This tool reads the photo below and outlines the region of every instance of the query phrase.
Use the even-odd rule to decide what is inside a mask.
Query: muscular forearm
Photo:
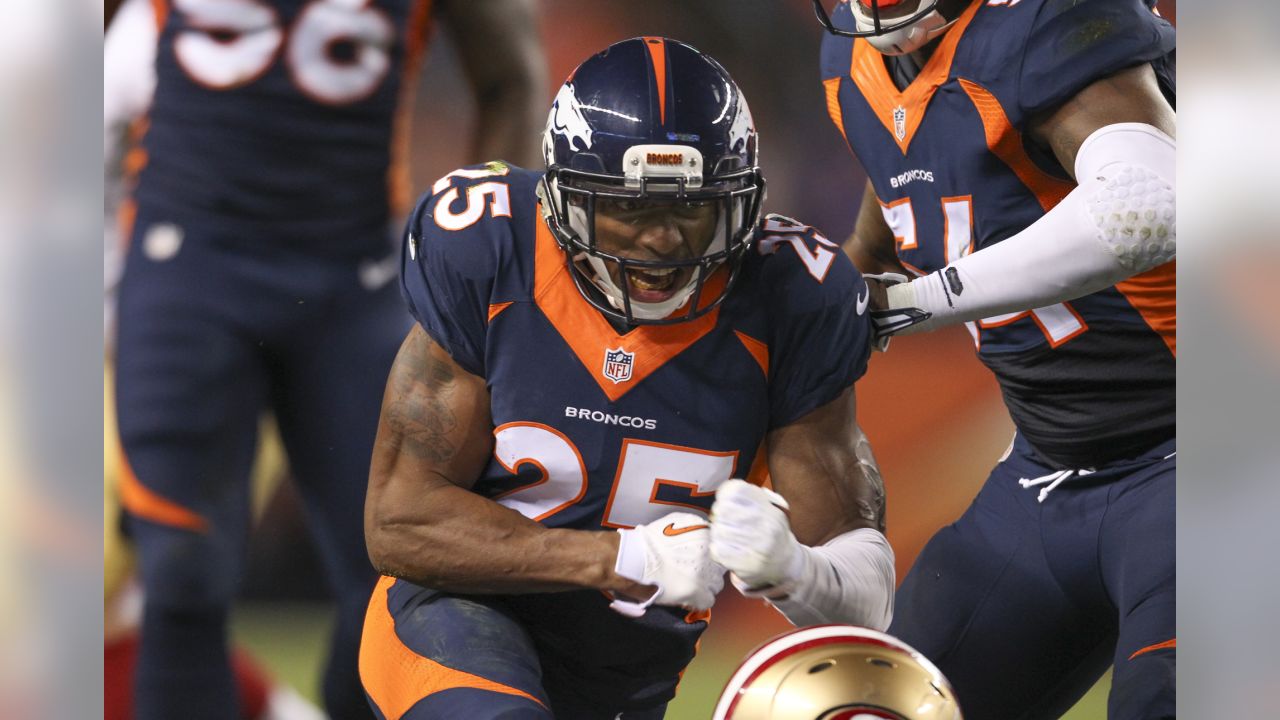
[[[645,596],[643,587],[616,575],[613,570],[619,542],[616,532],[595,532],[547,528],[507,508],[460,487],[445,483],[413,498],[384,497],[378,508],[371,508],[366,533],[371,560],[380,573],[400,577],[428,587],[457,592],[488,593],[546,592],[588,588],[599,589],[635,596]]]
[[[494,452],[486,381],[465,371],[417,325],[407,337],[392,368],[384,398],[382,416],[373,453],[365,513],[366,542],[372,563],[380,572],[436,588],[462,592],[528,592],[591,588],[646,596],[644,590],[613,573],[619,542],[617,533],[552,530],[469,490]]]

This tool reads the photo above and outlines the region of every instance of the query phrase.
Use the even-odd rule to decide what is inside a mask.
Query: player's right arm
[[[372,460],[365,514],[366,541],[373,565],[382,573],[446,591],[480,593],[522,593],[590,588],[620,595],[616,609],[625,614],[639,614],[650,604],[678,605],[696,609],[709,608],[723,583],[724,570],[708,558],[709,531],[698,516],[675,512],[648,524],[615,532],[547,527],[471,490],[487,468],[494,449],[493,422],[485,370],[487,312],[504,257],[519,240],[514,227],[526,227],[525,205],[533,195],[529,173],[493,163],[452,172],[437,182],[411,215],[401,273],[402,290],[417,324],[405,340],[390,373]]]
[[[619,533],[550,529],[470,490],[492,452],[493,441],[488,392],[484,379],[466,371],[417,324],[402,344],[388,379],[371,466],[365,516],[367,545],[373,565],[383,574],[403,578],[428,587],[459,592],[521,592],[597,588],[643,598],[652,592],[612,572],[619,545]]]

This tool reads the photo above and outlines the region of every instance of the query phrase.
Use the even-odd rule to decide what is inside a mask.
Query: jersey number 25
[[[736,452],[714,452],[626,438],[620,453],[618,465],[601,524],[610,528],[628,528],[650,522],[676,510],[688,511],[704,516],[717,487],[733,476],[738,458]],[[512,421],[495,429],[495,459],[514,475],[520,465],[531,464],[538,468],[542,477],[533,483],[514,489],[494,498],[498,502],[532,519],[540,521],[579,502],[587,493],[588,476],[581,454],[569,438],[553,428],[539,423]],[[703,500],[702,506],[686,501]]]

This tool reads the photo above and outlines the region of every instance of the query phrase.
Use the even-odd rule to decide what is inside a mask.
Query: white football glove
[[[891,336],[911,326],[929,320],[930,314],[913,307],[899,307],[895,308],[875,306],[870,313],[873,333],[873,349],[883,352],[887,351]],[[898,287],[893,292],[897,294],[911,290],[910,280],[903,274],[891,272],[874,274],[863,274],[864,280],[875,281],[881,284],[887,294],[890,288]],[[906,305],[914,305],[913,300]]]
[[[710,553],[712,558],[733,573],[736,587],[750,589],[777,588],[780,593],[786,593],[803,571],[803,562],[800,545],[791,530],[787,513],[789,507],[785,499],[773,491],[736,479],[731,479],[719,487],[711,512]]]
[[[653,596],[641,602],[616,599],[610,605],[615,611],[630,617],[639,617],[653,604],[679,606],[694,610],[705,610],[711,607],[717,594],[723,588],[725,569],[711,559],[708,549],[710,538],[708,520],[688,512],[673,512],[649,523],[630,529],[619,530],[620,541],[615,570],[618,574],[636,582],[658,587]]]

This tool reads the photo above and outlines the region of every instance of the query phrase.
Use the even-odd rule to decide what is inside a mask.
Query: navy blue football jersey
[[[1151,63],[1167,98],[1174,100],[1175,30],[1142,0],[975,0],[943,37],[926,64],[901,91],[881,55],[865,41],[829,35],[822,42],[822,76],[829,113],[870,178],[904,267],[922,275],[1020,232],[1057,204],[1076,185],[1051,155],[1023,142],[1029,124],[1037,115],[1056,108],[1096,80],[1137,64]],[[1089,467],[1117,458],[1134,456],[1175,434],[1175,263],[1171,263],[1104,290],[1066,303],[968,323],[982,361],[995,373],[1017,428],[1045,458],[1066,467]],[[852,27],[849,3],[840,3],[832,17],[837,26]]]
[[[634,527],[679,510],[707,515],[717,486],[734,476],[762,483],[767,473],[763,445],[768,430],[787,425],[836,398],[864,373],[869,354],[869,320],[853,298],[868,296],[864,281],[838,247],[809,227],[778,215],[766,218],[727,299],[698,320],[668,325],[641,325],[620,333],[579,293],[563,252],[541,217],[535,189],[541,174],[494,163],[458,171],[441,179],[415,209],[408,225],[402,269],[403,292],[416,320],[464,369],[485,379],[490,392],[496,451],[473,490],[548,526],[595,530]],[[525,622],[552,632],[597,639],[587,654],[648,656],[644,645],[662,642],[635,630],[637,622],[659,634],[700,632],[703,623],[686,623],[685,612],[658,607],[636,622],[610,611],[603,594],[591,591],[514,599],[511,606],[529,610]],[[709,278],[704,297],[716,297],[726,274],[722,269]],[[568,628],[558,624],[565,617],[575,618]]]
[[[375,0],[353,3],[336,0],[157,0],[159,31],[156,65],[157,85],[142,144],[147,157],[135,194],[137,202],[209,222],[231,235],[290,244],[319,252],[353,254],[387,248],[387,227],[395,202],[400,213],[408,208],[407,170],[393,163],[395,137],[408,131],[395,117],[402,91],[422,55],[428,30],[431,0]]]

